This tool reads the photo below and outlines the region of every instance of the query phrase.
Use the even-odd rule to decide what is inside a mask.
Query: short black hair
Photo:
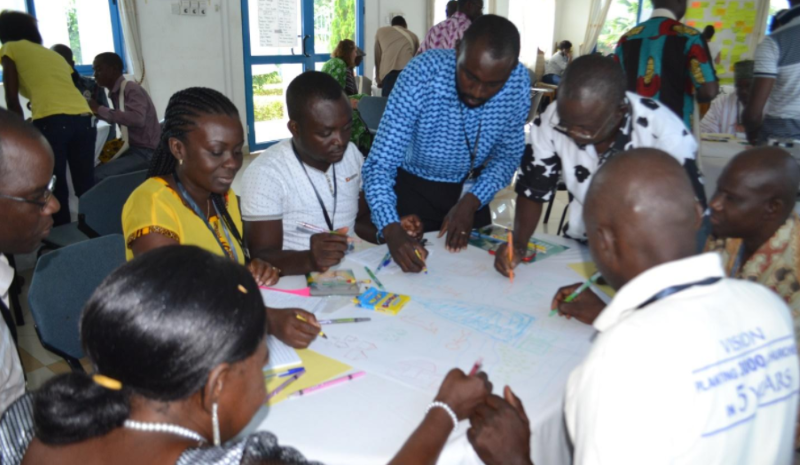
[[[205,388],[211,370],[223,363],[233,364],[251,357],[264,342],[267,324],[263,301],[257,284],[246,268],[228,259],[193,246],[168,246],[152,250],[121,266],[103,281],[86,304],[79,323],[82,344],[95,372],[121,382],[121,390],[111,390],[96,384],[86,372],[74,372],[53,378],[33,395],[33,412],[36,437],[48,445],[74,443],[101,436],[122,425],[130,415],[132,395],[157,402],[172,402],[186,399]]]
[[[394,16],[391,21],[391,26],[400,26],[408,28],[407,27],[407,23],[403,16]]]
[[[708,39],[706,40],[710,40],[714,36],[716,31],[714,26],[709,24],[704,29],[702,35]]]
[[[567,49],[571,49],[573,45],[572,44],[571,42],[567,40],[564,40],[559,43],[558,48],[560,50]]]
[[[71,64],[74,63],[74,58],[73,53],[70,47],[66,45],[62,44],[55,44],[49,48],[65,58],[66,61]]]
[[[0,43],[5,43],[14,41],[27,40],[42,45],[42,38],[38,29],[37,20],[31,15],[18,11],[6,10],[0,13]]]
[[[95,57],[94,61],[110,66],[116,69],[120,72],[123,72],[124,66],[122,59],[119,55],[113,52],[104,52],[99,54]]]
[[[520,34],[516,26],[512,22],[507,19],[497,15],[483,15],[474,21],[464,34],[460,44],[464,49],[474,43],[481,42],[486,45],[492,57],[496,59],[513,58],[516,62],[519,58],[521,46],[521,41]]]
[[[288,113],[291,120],[301,122],[312,102],[317,99],[322,100],[335,101],[345,97],[344,91],[337,81],[331,76],[325,73],[316,71],[307,71],[296,77],[289,85],[286,92],[286,98]]]
[[[457,0],[458,2],[459,11],[463,10],[468,4],[474,1],[478,1],[476,0]]]
[[[46,141],[37,128],[24,120],[18,115],[4,108],[0,108],[0,180],[3,180],[6,175],[11,174],[6,160],[5,145],[5,140],[8,135],[13,133],[29,139],[34,139],[46,144]]]
[[[567,68],[562,78],[559,88],[559,99],[575,100],[582,98],[582,93],[585,89],[589,89],[593,95],[602,97],[606,102],[621,103],[625,95],[626,87],[626,78],[621,66],[612,59],[598,55],[585,55],[574,60]]]

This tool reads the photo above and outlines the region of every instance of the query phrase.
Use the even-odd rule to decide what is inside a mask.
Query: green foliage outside
[[[331,27],[330,50],[332,52],[341,40],[346,39],[355,40],[356,26],[355,15],[356,11],[355,4],[355,0],[331,0],[335,3]]]
[[[284,110],[282,101],[279,100],[267,101],[258,98],[254,98],[254,117],[256,122],[266,121],[279,120],[284,118]]]
[[[600,34],[597,45],[597,52],[606,55],[612,54],[620,37],[632,28],[636,26],[636,22],[639,5],[639,0],[615,0],[615,3],[624,7],[625,12],[621,15],[611,19],[607,19]],[[652,0],[644,0],[643,10],[652,10]],[[642,21],[649,19],[643,16]]]
[[[73,53],[73,58],[76,64],[81,64],[83,63],[78,21],[77,14],[77,9],[75,5],[75,0],[71,0],[66,10],[69,41],[69,45]]]
[[[283,95],[283,91],[281,87],[274,87],[280,85],[283,81],[279,71],[274,71],[272,72],[253,76],[253,94],[257,96],[279,96]]]

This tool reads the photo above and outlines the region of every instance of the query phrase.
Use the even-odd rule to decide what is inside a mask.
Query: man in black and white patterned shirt
[[[495,268],[506,277],[527,253],[527,244],[538,224],[544,205],[554,195],[558,182],[562,177],[571,196],[568,222],[564,228],[564,236],[585,241],[586,233],[582,218],[584,200],[592,176],[604,162],[615,154],[635,148],[653,147],[663,150],[678,160],[688,172],[697,197],[705,210],[706,204],[702,178],[696,163],[698,146],[681,119],[665,106],[653,100],[625,91],[625,77],[620,67],[613,60],[595,55],[575,59],[563,76],[556,105],[552,105],[534,121],[531,145],[527,146],[516,185],[517,197],[514,230],[514,258],[512,263],[503,247],[495,254]]]

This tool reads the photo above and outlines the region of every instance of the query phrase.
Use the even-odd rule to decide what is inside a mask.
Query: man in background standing
[[[546,63],[544,76],[542,77],[542,81],[549,84],[558,85],[560,84],[561,78],[568,65],[572,62],[572,46],[571,42],[565,40],[559,43],[557,52]]]
[[[482,15],[483,5],[483,0],[458,0],[458,11],[447,19],[432,27],[428,32],[423,42],[419,48],[418,54],[421,54],[428,50],[435,49],[455,49],[457,43],[463,36],[465,32],[476,19]]]
[[[719,91],[719,83],[703,37],[696,29],[684,25],[679,21],[686,14],[687,0],[653,0],[654,9],[650,19],[630,30],[620,39],[615,52],[615,60],[622,65],[627,77],[627,90],[662,102],[681,118],[691,133],[695,97],[700,104],[712,101]]]
[[[419,47],[419,39],[413,32],[409,31],[405,19],[401,16],[395,16],[391,22],[391,26],[381,28],[376,32],[375,49],[376,85],[382,89],[382,97],[389,97],[396,81],[401,72],[412,58]]]

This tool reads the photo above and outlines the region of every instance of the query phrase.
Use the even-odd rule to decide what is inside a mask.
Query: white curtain
[[[589,15],[588,23],[584,40],[580,48],[580,55],[590,54],[594,50],[604,25],[611,5],[613,0],[592,0]]]
[[[549,54],[553,47],[556,9],[555,0],[509,0],[509,18],[517,27],[520,31],[522,42],[520,61],[531,69],[535,68],[538,49],[542,50]]]
[[[127,58],[128,71],[140,85],[142,85],[149,93],[149,88],[146,73],[146,68],[144,58],[142,52],[142,45],[140,34],[136,4],[136,0],[118,0],[118,6],[126,50]]]

